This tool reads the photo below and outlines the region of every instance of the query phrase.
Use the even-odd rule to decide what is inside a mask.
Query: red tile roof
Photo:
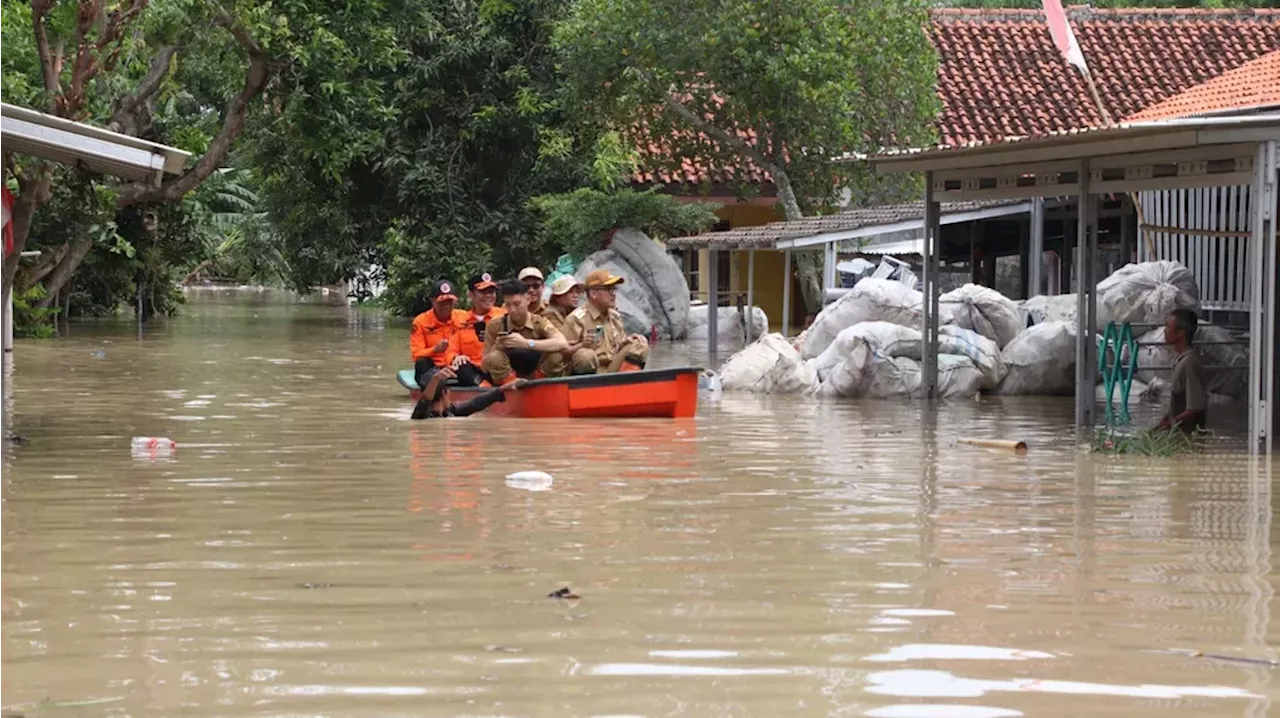
[[[1274,51],[1145,109],[1125,119],[1129,122],[1156,120],[1209,114],[1233,110],[1244,110],[1275,106],[1280,106],[1280,51]]]
[[[946,145],[993,142],[1015,137],[1036,136],[1104,125],[1081,75],[1062,58],[1052,43],[1042,11],[1017,9],[933,9],[927,32],[939,55],[938,92],[943,107],[938,120],[939,139]],[[1072,5],[1067,14],[1112,120],[1117,122],[1280,48],[1280,9],[1097,9]],[[645,184],[767,183],[768,173],[751,166],[706,169],[686,158],[677,172],[643,169],[632,181]],[[661,146],[650,144],[640,152],[642,167],[646,156],[663,153]]]
[[[944,107],[938,122],[940,139],[946,145],[994,141],[1012,136],[1031,136],[1104,124],[1078,71],[1066,63],[1052,43],[1042,11],[1034,10],[991,10],[945,9],[932,11],[928,32],[940,56],[938,92]],[[1104,103],[1115,122],[1272,51],[1280,49],[1280,10],[1134,9],[1098,9],[1070,7],[1067,14]]]

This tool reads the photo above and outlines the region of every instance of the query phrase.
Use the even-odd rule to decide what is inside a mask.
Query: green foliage
[[[676,163],[687,157],[715,167],[742,166],[744,157],[771,171],[785,170],[805,211],[834,199],[836,191],[854,181],[871,182],[871,175],[853,176],[849,165],[832,165],[828,159],[843,152],[871,150],[890,145],[916,146],[928,143],[937,102],[933,91],[936,61],[922,29],[928,4],[922,0],[898,0],[851,4],[834,0],[782,3],[765,0],[717,0],[692,4],[678,0],[580,0],[556,34],[570,102],[579,112],[639,141],[657,139],[667,151],[645,161]],[[738,139],[745,132],[751,137],[749,144]]]
[[[481,267],[498,274],[549,261],[559,250],[545,245],[529,198],[582,185],[590,171],[587,156],[596,143],[571,127],[557,97],[559,83],[550,46],[551,30],[568,8],[567,0],[461,3],[436,0],[407,6],[394,4],[372,10],[371,22],[393,30],[392,52],[348,68],[362,79],[361,102],[335,102],[331,94],[347,92],[332,68],[316,64],[300,67],[282,79],[283,110],[248,139],[246,159],[264,174],[260,194],[289,261],[291,283],[301,288],[359,277],[370,268],[383,268],[388,285],[384,300],[394,311],[409,312],[431,280],[443,276],[458,281]]]
[[[1197,446],[1195,438],[1177,430],[1150,429],[1132,433],[1121,433],[1105,428],[1097,428],[1091,449],[1094,453],[1107,454],[1132,454],[1152,456],[1169,457],[1195,450]]]
[[[542,230],[543,242],[561,247],[579,259],[599,248],[603,235],[607,230],[628,227],[639,229],[657,240],[699,233],[715,223],[718,205],[706,203],[684,203],[669,195],[663,194],[656,188],[643,192],[627,189],[611,192],[583,188],[572,192],[534,197],[532,204],[543,216]]]
[[[57,333],[53,322],[56,316],[60,311],[60,307],[38,307],[37,302],[46,296],[43,287],[36,285],[21,293],[15,293],[13,300],[13,308],[14,336],[24,338],[51,338]]]
[[[1272,8],[1276,6],[1275,0],[1091,0],[1090,5],[1096,8]],[[939,0],[937,7],[986,8],[1019,8],[1038,9],[1042,8],[1042,0]]]

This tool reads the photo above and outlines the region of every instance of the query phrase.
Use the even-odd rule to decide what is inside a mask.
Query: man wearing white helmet
[[[562,275],[551,284],[551,298],[542,314],[557,330],[563,330],[566,318],[578,307],[585,286],[570,275]],[[547,357],[545,370],[548,376],[561,376],[567,373],[573,353],[585,347],[580,343],[571,345],[557,358]]]

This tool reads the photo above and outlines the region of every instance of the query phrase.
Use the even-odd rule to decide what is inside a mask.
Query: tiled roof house
[[[937,122],[939,139],[944,145],[984,142],[1104,125],[1080,73],[1063,59],[1052,43],[1042,11],[1018,9],[941,9],[932,12],[927,32],[939,55],[938,92],[943,107]],[[1069,7],[1068,16],[1112,121],[1123,121],[1184,92],[1280,50],[1280,9],[1095,9],[1085,6]],[[706,169],[687,159],[678,173],[643,171],[635,178],[638,184],[768,183],[768,174],[755,167]],[[1275,73],[1275,59],[1260,63],[1258,71]]]
[[[1211,115],[1226,112],[1248,112],[1280,107],[1280,50],[1276,50],[1207,81],[1125,118],[1129,122]]]

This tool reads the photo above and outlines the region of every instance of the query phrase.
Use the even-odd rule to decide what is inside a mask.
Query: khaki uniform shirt
[[[603,312],[588,303],[576,309],[567,316],[562,329],[562,333],[570,344],[579,343],[586,337],[594,334],[596,341],[594,348],[596,354],[600,359],[602,365],[607,364],[626,343],[627,336],[621,316],[614,308]]]
[[[572,311],[555,304],[548,304],[546,308],[541,314],[545,318],[554,326],[562,331],[568,314]]]
[[[523,326],[516,326],[509,314],[503,316],[486,324],[484,348],[485,353],[495,350],[499,339],[504,333],[514,333],[530,340],[541,340],[561,335],[560,331],[552,323],[542,316],[530,313]]]

